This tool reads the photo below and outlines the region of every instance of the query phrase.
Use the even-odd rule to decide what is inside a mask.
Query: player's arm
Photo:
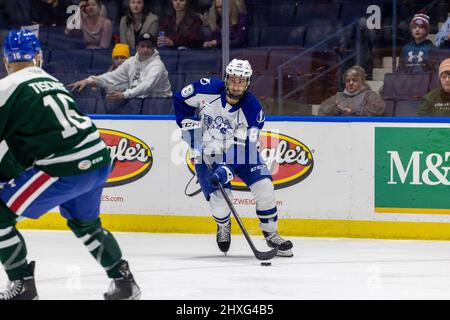
[[[202,129],[201,123],[198,117],[198,102],[195,95],[195,89],[194,84],[189,84],[173,96],[173,102],[177,125],[181,128],[182,138],[191,148],[191,157],[197,157],[201,155]]]

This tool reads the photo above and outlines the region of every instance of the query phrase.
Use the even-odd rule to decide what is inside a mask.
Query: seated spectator
[[[433,116],[450,117],[450,59],[445,59],[441,64],[439,68],[439,87],[431,91],[426,95],[422,99],[422,103],[418,112],[418,116]]]
[[[156,39],[159,29],[159,20],[158,16],[150,12],[146,6],[143,0],[129,0],[128,5],[128,13],[120,19],[120,42],[129,45],[131,49],[135,49],[137,41],[140,35],[147,33],[151,34]]]
[[[202,27],[202,21],[193,10],[191,6],[190,0],[172,0],[172,11],[171,15],[164,18],[161,24],[160,31],[165,33],[158,36],[158,47],[166,46],[174,48],[181,47],[198,48],[202,47],[203,42],[200,36],[200,31]]]
[[[330,116],[382,116],[385,111],[385,104],[381,97],[376,93],[365,83],[366,75],[364,69],[359,66],[353,66],[346,71],[344,75],[345,87],[344,92],[339,92],[322,103],[319,108],[318,113],[319,115]]]
[[[248,29],[247,16],[245,4],[242,0],[230,0],[230,47],[232,48],[243,47],[247,45],[248,39]],[[203,43],[203,48],[210,48],[221,47],[221,30],[222,0],[214,0],[207,17],[207,25],[210,33],[209,40]]]
[[[65,26],[69,15],[66,11],[68,7],[72,4],[72,0],[31,0],[31,9],[30,16],[31,22],[35,24],[39,24],[45,26],[56,26],[61,27]]]
[[[434,46],[432,42],[426,38],[430,30],[429,17],[424,14],[420,13],[415,15],[410,24],[410,30],[413,41],[407,44],[403,47],[400,55],[398,71],[399,72],[412,74],[426,72],[430,72],[434,71],[434,67],[430,60],[430,51]]]
[[[130,49],[128,45],[127,44],[117,43],[114,47],[112,53],[112,64],[110,68],[109,68],[107,72],[109,72],[113,71],[119,67],[124,61],[130,57]]]
[[[113,28],[112,22],[101,14],[102,3],[98,0],[80,1],[81,17],[81,28],[85,44],[87,49],[105,49],[110,48],[112,40]],[[76,29],[70,30],[66,28],[65,32],[70,35],[78,33]]]
[[[443,24],[440,29],[438,33],[436,35],[436,46],[440,48],[450,49],[450,16]]]
[[[144,33],[139,37],[136,49],[137,51],[136,55],[128,59],[115,70],[98,76],[91,76],[75,83],[69,85],[69,89],[81,91],[87,86],[93,86],[107,89],[108,87],[113,89],[107,93],[106,98],[109,100],[119,100],[135,98],[158,97],[171,97],[172,93],[167,70],[161,60],[158,52],[154,47],[156,44],[156,40],[150,33]],[[122,91],[115,89],[125,84],[127,85],[127,89]]]

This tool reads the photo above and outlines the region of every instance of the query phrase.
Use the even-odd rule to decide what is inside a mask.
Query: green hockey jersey
[[[14,159],[23,167],[35,166],[52,176],[68,176],[87,172],[98,168],[111,162],[109,152],[96,127],[89,117],[79,112],[71,92],[65,88],[63,84],[38,67],[27,67],[0,80],[0,140],[5,140]]]

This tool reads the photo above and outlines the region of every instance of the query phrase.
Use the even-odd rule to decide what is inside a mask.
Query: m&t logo
[[[416,127],[375,127],[375,160],[374,164],[375,176],[375,212],[383,213],[440,214],[450,214],[450,152],[449,148],[450,134],[450,128]]]
[[[414,151],[403,163],[398,151],[387,151],[390,157],[390,176],[388,184],[395,184],[399,183],[403,184],[408,183],[411,185],[420,185],[425,184],[430,186],[443,185],[450,185],[449,177],[450,163],[450,152],[446,152],[442,154],[436,153],[425,155],[423,151]]]

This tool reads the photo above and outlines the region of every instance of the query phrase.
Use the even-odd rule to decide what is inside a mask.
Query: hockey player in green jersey
[[[91,119],[78,111],[72,95],[60,82],[40,68],[41,50],[39,40],[28,30],[14,30],[9,32],[4,41],[4,63],[9,75],[0,81],[0,141],[6,141],[9,149],[0,168],[2,171],[12,167],[16,172],[0,172],[1,177],[15,177],[5,185],[0,192],[0,260],[8,276],[9,281],[7,289],[0,293],[0,300],[21,300],[38,298],[34,277],[34,262],[27,263],[27,251],[23,237],[16,228],[16,222],[23,217],[36,219],[54,207],[58,206],[69,227],[101,265],[112,280],[111,288],[103,297],[108,300],[129,299],[139,299],[140,291],[113,235],[102,226],[99,214],[102,189],[111,169],[111,159],[107,148]],[[16,168],[28,168],[21,172]]]

